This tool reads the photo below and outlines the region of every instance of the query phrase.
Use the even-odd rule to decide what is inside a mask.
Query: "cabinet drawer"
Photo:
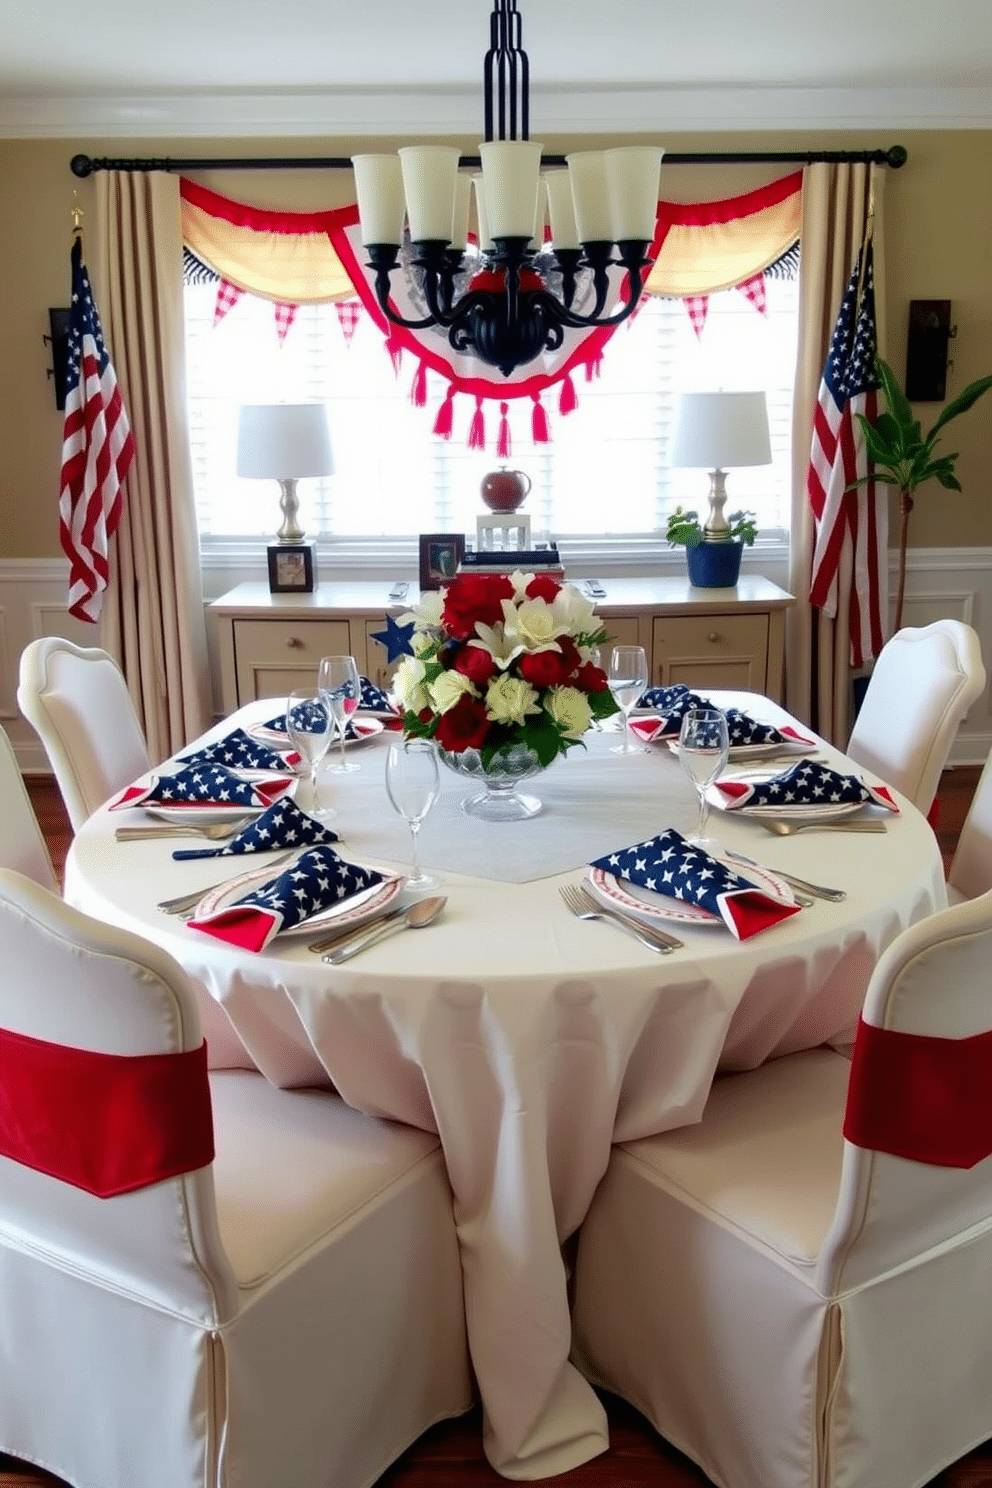
[[[678,617],[656,617],[653,630],[653,673],[655,682],[661,684],[684,683],[698,690],[705,687],[765,691],[768,647],[768,614],[731,615],[722,614]]]
[[[303,620],[292,617],[281,617],[277,620],[233,620],[233,633],[238,700],[242,704],[257,698],[284,696],[295,687],[316,685],[319,661],[323,656],[333,654],[353,654],[351,631],[348,620]],[[364,660],[364,647],[356,659],[361,670]]]

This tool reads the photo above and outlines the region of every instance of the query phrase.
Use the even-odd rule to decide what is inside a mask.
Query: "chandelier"
[[[627,319],[638,302],[651,261],[645,256],[655,231],[662,149],[642,146],[568,154],[564,168],[541,173],[542,146],[529,140],[529,63],[521,44],[521,22],[516,0],[493,0],[489,47],[484,60],[484,142],[480,145],[481,175],[459,172],[459,151],[445,146],[409,146],[394,154],[369,154],[352,156],[362,236],[380,308],[392,323],[413,330],[441,327],[456,352],[467,352],[509,376],[515,369],[561,347],[565,329],[612,327]],[[406,257],[427,315],[404,319],[391,300],[392,276]],[[606,314],[612,266],[627,272],[627,289],[619,307]],[[476,202],[478,257],[467,251],[472,185]],[[545,251],[545,210],[550,216],[551,250]],[[408,244],[404,247],[404,218],[408,224]]]

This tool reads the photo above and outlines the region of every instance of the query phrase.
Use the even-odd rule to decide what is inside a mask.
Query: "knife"
[[[386,909],[363,920],[358,924],[332,933],[308,944],[308,950],[316,954],[344,945],[352,938],[362,935],[374,926],[379,926],[406,913],[410,905],[405,904]]]

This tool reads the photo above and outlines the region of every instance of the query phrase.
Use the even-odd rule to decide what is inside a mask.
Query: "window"
[[[333,477],[300,481],[301,519],[309,537],[380,543],[429,531],[474,531],[483,476],[496,467],[497,403],[485,404],[487,449],[480,451],[465,447],[474,400],[456,398],[454,432],[449,442],[433,436],[433,421],[448,384],[429,372],[427,408],[413,406],[409,397],[415,366],[406,358],[397,377],[380,334],[365,313],[347,343],[333,305],[301,306],[284,341],[279,343],[272,304],[246,293],[216,327],[213,322],[216,285],[210,282],[186,288],[188,393],[195,490],[202,536],[270,536],[280,521],[276,483],[241,479],[234,474],[238,408],[241,403],[321,400],[327,405],[335,462]],[[728,511],[744,507],[757,511],[763,536],[784,537],[789,525],[792,390],[796,355],[798,281],[768,276],[765,317],[737,289],[711,295],[703,333],[697,338],[683,302],[649,297],[630,324],[620,327],[606,348],[600,375],[587,382],[581,369],[575,378],[579,408],[565,418],[557,414],[558,386],[545,393],[552,443],[532,444],[530,399],[510,402],[511,466],[526,471],[533,483],[527,506],[535,538],[656,537],[663,531],[668,513],[677,502],[705,514],[708,482],[704,471],[669,469],[667,451],[681,390],[764,389],[767,393],[773,466],[734,470],[728,478]]]

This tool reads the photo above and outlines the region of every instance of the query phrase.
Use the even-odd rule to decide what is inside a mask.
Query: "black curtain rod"
[[[77,153],[70,162],[71,173],[83,179],[99,170],[177,172],[212,169],[343,169],[352,167],[351,157],[195,158],[95,158]],[[665,153],[662,166],[685,164],[768,163],[810,164],[815,163],[875,163],[898,169],[906,163],[908,155],[904,146],[896,145],[886,149],[839,151]],[[480,168],[481,163],[479,156],[461,156],[459,162],[460,167]],[[543,157],[542,165],[565,166],[565,156],[549,155]]]

